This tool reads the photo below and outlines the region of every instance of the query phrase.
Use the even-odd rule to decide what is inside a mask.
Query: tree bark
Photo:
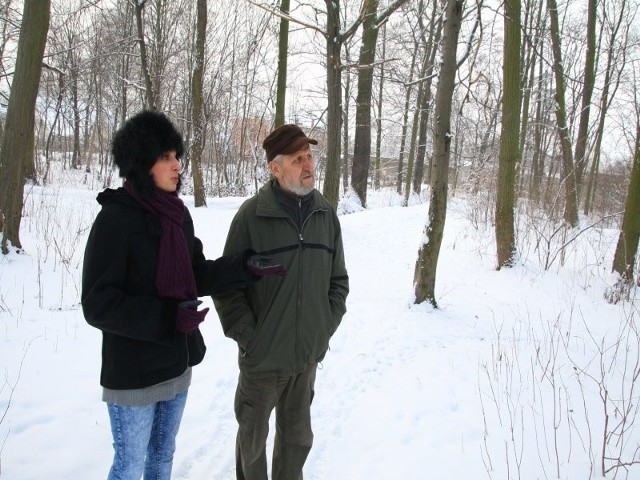
[[[438,259],[445,225],[448,189],[448,174],[451,139],[452,134],[450,130],[452,103],[457,65],[457,47],[465,0],[447,0],[446,19],[444,25],[442,59],[441,69],[435,102],[434,150],[433,155],[434,166],[431,187],[428,221],[423,234],[425,242],[420,246],[414,272],[415,302],[418,304],[428,300],[434,308],[438,307],[435,296],[435,284]]]
[[[625,206],[622,226],[617,245],[614,257],[612,270],[620,274],[622,282],[627,285],[631,285],[633,281],[634,268],[640,235],[640,124],[637,128],[636,138],[635,153],[634,158]]]
[[[379,0],[365,0],[363,7],[363,26],[362,41],[359,60],[358,80],[357,84],[356,121],[351,184],[363,207],[366,207],[366,201],[371,155],[371,108],[372,100],[373,64],[375,60],[377,42],[380,25],[407,0],[396,0],[378,16]]]
[[[442,19],[437,17],[437,2],[434,1],[432,11],[427,43],[425,51],[425,68],[423,68],[423,85],[419,105],[420,117],[417,142],[417,150],[413,178],[412,188],[414,193],[420,194],[422,184],[424,177],[424,168],[426,156],[427,137],[430,111],[430,106],[432,98],[431,89],[435,59],[436,54],[442,32]]]
[[[596,37],[596,0],[588,0],[587,31],[587,43],[583,83],[583,88],[579,124],[574,155],[576,171],[576,180],[577,198],[580,198],[581,187],[587,159],[585,158],[586,154],[588,137],[588,131],[590,116],[590,108],[595,79]]]
[[[610,103],[610,91],[615,92],[620,82],[620,76],[623,65],[619,67],[619,72],[615,81],[613,80],[616,61],[615,40],[618,36],[622,26],[626,9],[626,1],[623,0],[619,11],[619,15],[616,21],[611,27],[609,46],[607,50],[607,60],[604,74],[603,89],[600,98],[600,103],[598,125],[595,133],[596,137],[594,149],[594,157],[592,161],[586,188],[584,195],[584,207],[583,211],[585,215],[590,213],[592,206],[592,202],[595,195],[601,155],[601,147],[604,134],[605,119]]]
[[[495,225],[498,269],[512,266],[516,252],[514,219],[516,176],[516,166],[519,160],[520,151],[519,147],[521,92],[520,44],[521,40],[520,21],[520,0],[506,0],[504,4],[505,13],[504,18],[505,34],[503,56],[503,101],[498,174]]]
[[[386,57],[386,28],[383,24],[382,31],[383,35],[382,44],[382,63],[380,67],[380,79],[378,89],[376,123],[376,140],[375,155],[374,178],[374,189],[378,190],[380,188],[381,168],[381,156],[382,134],[382,120],[383,100],[385,72],[384,62]]]
[[[578,222],[577,203],[577,189],[576,176],[571,143],[567,121],[565,95],[565,84],[559,26],[557,0],[547,0],[547,5],[550,17],[551,27],[551,36],[554,64],[553,68],[556,82],[556,94],[555,92],[557,129],[561,145],[563,172],[563,181],[565,188],[565,199],[564,220],[566,224],[572,227],[577,226]]]
[[[9,244],[18,249],[22,248],[19,234],[23,205],[25,164],[33,158],[34,110],[39,85],[43,57],[49,25],[50,0],[25,0],[16,60],[15,72],[12,83],[7,111],[5,128],[0,151],[0,216],[4,216],[1,249],[4,254],[9,253]]]
[[[191,151],[191,166],[194,189],[194,203],[195,207],[206,206],[206,198],[202,175],[202,153],[204,149],[205,141],[205,119],[203,113],[203,84],[204,56],[207,21],[207,4],[206,0],[197,0],[196,37],[194,59],[195,62],[192,81],[192,117],[193,133]]]
[[[399,195],[402,194],[402,190],[404,166],[404,159],[407,142],[407,135],[409,119],[410,104],[413,82],[413,76],[417,60],[418,47],[416,42],[416,47],[413,51],[412,60],[409,76],[409,83],[404,87],[406,88],[403,115],[401,139],[400,149],[398,161],[398,168],[396,180],[396,190]]]
[[[277,81],[276,96],[276,103],[274,127],[277,128],[285,123],[286,88],[287,86],[287,68],[288,48],[289,26],[289,21],[284,18],[280,18],[279,36]],[[290,4],[290,0],[281,0],[280,11],[285,14],[289,14]]]
[[[341,165],[340,149],[340,141],[342,118],[342,98],[340,53],[342,42],[340,30],[339,5],[333,0],[325,0],[327,11],[326,46],[327,80],[327,100],[328,104],[327,113],[327,161],[323,191],[324,195],[332,206],[336,207],[338,203]]]
[[[144,39],[144,33],[142,15],[142,11],[147,0],[143,0],[135,3],[135,13],[139,46],[140,52],[142,69],[145,85],[145,108],[152,110],[156,110],[155,97],[153,83],[151,77],[148,62],[148,58],[145,40]]]

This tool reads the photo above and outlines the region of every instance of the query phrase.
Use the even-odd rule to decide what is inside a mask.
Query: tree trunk
[[[343,159],[341,171],[342,177],[342,192],[346,195],[349,189],[350,163],[349,153],[351,150],[350,143],[350,102],[352,86],[352,75],[350,71],[345,71],[343,83],[342,118],[342,145]],[[352,64],[349,43],[344,47],[344,58],[347,64]]]
[[[594,157],[591,166],[587,185],[584,197],[584,207],[583,211],[585,215],[590,213],[592,206],[592,201],[595,196],[597,180],[599,169],[602,142],[604,135],[605,118],[610,104],[610,91],[616,91],[620,81],[621,68],[615,82],[613,81],[616,59],[616,42],[613,40],[617,38],[623,22],[626,9],[626,1],[623,1],[616,22],[612,25],[612,29],[610,35],[609,47],[607,51],[607,60],[604,72],[605,76],[600,101],[598,124],[595,134],[596,138],[594,150]]]
[[[420,115],[420,110],[419,106],[423,95],[423,84],[421,83],[418,90],[417,97],[417,108],[414,110],[411,130],[409,151],[407,159],[407,163],[404,194],[403,202],[403,206],[408,206],[408,202],[411,192],[412,178],[413,178],[417,139]]]
[[[79,74],[77,65],[75,65],[75,59],[73,59],[74,64],[71,68],[71,89],[72,99],[73,121],[73,147],[71,165],[72,169],[78,169],[80,164],[80,132],[81,128],[80,109],[78,101],[78,78]]]
[[[614,257],[612,270],[620,274],[622,282],[627,285],[631,285],[633,278],[634,268],[640,235],[640,125],[637,126],[635,152],[623,219],[622,228],[619,237]]]
[[[340,53],[342,42],[340,31],[340,18],[339,5],[332,0],[325,0],[327,9],[326,53],[327,65],[327,100],[328,104],[327,113],[327,161],[323,191],[324,195],[333,207],[337,207],[339,196],[340,175],[341,167],[340,149],[341,144],[340,140],[342,117],[342,98]]]
[[[362,41],[358,63],[359,65],[357,85],[356,118],[354,149],[352,168],[351,185],[359,199],[362,206],[366,208],[367,187],[370,164],[371,150],[371,109],[373,74],[378,32],[378,25],[376,16],[379,0],[367,0],[365,4],[365,13],[363,25]]]
[[[556,0],[546,0],[551,22],[551,35],[554,64],[553,68],[556,82],[556,94],[555,92],[557,128],[561,145],[563,172],[563,181],[565,188],[565,199],[564,220],[566,224],[572,227],[577,226],[578,222],[577,205],[577,194],[576,173],[574,165],[571,143],[567,121],[565,97],[565,84],[559,26],[557,4]]]
[[[596,37],[596,0],[588,0],[587,37],[585,65],[584,70],[582,99],[579,124],[574,157],[575,161],[577,198],[580,198],[580,194],[584,171],[586,166],[586,155],[590,114],[590,108],[595,79]]]
[[[382,134],[382,114],[384,86],[385,70],[384,62],[386,57],[386,26],[382,25],[382,30],[383,35],[382,44],[382,63],[380,67],[380,79],[378,89],[376,123],[376,140],[375,155],[374,178],[374,189],[380,189],[381,167],[381,156]]]
[[[359,198],[362,206],[366,208],[366,202],[371,154],[371,114],[373,71],[373,64],[375,60],[377,40],[380,25],[389,15],[407,0],[397,0],[382,13],[378,15],[379,0],[366,0],[363,6],[363,26],[362,41],[359,59],[358,81],[357,85],[356,120],[353,161],[352,166],[352,187]]]
[[[543,143],[543,107],[546,95],[546,89],[544,88],[543,71],[544,62],[539,62],[538,67],[538,81],[539,85],[537,90],[536,99],[536,111],[534,119],[533,146],[533,150],[531,166],[531,175],[530,196],[535,203],[539,203],[541,196],[544,165],[544,158],[542,145]],[[543,47],[541,43],[540,48],[541,55]]]
[[[427,300],[436,308],[435,283],[438,260],[446,218],[448,187],[448,173],[451,138],[450,128],[452,103],[457,65],[457,45],[463,12],[464,0],[447,0],[446,15],[444,26],[442,60],[441,69],[435,102],[434,149],[433,156],[434,162],[428,218],[423,235],[425,242],[420,247],[414,273],[415,303],[421,303]]]
[[[3,254],[9,253],[9,244],[18,249],[22,248],[19,234],[23,204],[25,164],[33,158],[34,110],[39,84],[43,57],[49,24],[50,0],[25,0],[16,60],[15,70],[7,110],[5,128],[0,151],[0,216],[4,216],[1,247]]]
[[[146,45],[144,38],[144,33],[142,17],[142,11],[147,0],[142,0],[135,3],[135,13],[139,46],[141,59],[142,71],[145,84],[145,108],[152,110],[156,110],[155,97],[153,83],[150,75]]]
[[[535,78],[538,55],[541,55],[541,44],[540,40],[542,36],[537,33],[542,26],[542,17],[543,7],[540,3],[526,2],[524,5],[525,8],[524,17],[530,19],[523,22],[526,27],[532,36],[531,41],[521,42],[522,86],[522,101],[520,125],[519,155],[520,163],[517,168],[518,172],[524,172],[525,167],[524,162],[527,157],[525,153],[526,140],[529,128],[530,104],[532,92],[535,84]],[[532,10],[537,6],[537,12],[536,21],[534,24],[534,13]],[[521,184],[523,184],[527,175],[521,174]]]
[[[521,99],[520,36],[520,0],[506,0],[504,4],[505,13],[504,20],[505,36],[503,49],[503,101],[498,174],[495,225],[498,269],[512,266],[516,252],[514,218],[516,177],[516,168],[519,158],[519,139]]]
[[[281,18],[280,22],[279,33],[278,67],[277,74],[276,105],[275,114],[274,129],[285,123],[286,87],[287,75],[288,42],[289,32],[289,20]],[[290,4],[290,0],[281,0],[280,11],[285,14],[289,14]]]
[[[409,117],[410,104],[413,81],[413,76],[416,64],[418,48],[416,43],[416,48],[413,49],[412,61],[409,76],[409,83],[406,87],[402,128],[400,149],[398,161],[398,167],[396,183],[396,190],[399,195],[402,194],[402,190],[404,166],[404,159],[407,141],[407,136]]]
[[[438,3],[434,1],[431,16],[431,20],[428,34],[429,36],[425,51],[425,68],[423,68],[423,84],[420,103],[418,107],[420,112],[420,121],[418,130],[417,149],[415,164],[415,171],[413,175],[413,192],[419,195],[424,177],[424,167],[426,155],[427,138],[431,100],[432,98],[431,91],[432,79],[437,48],[439,44],[442,31],[442,19],[437,17],[437,7]]]
[[[195,207],[206,206],[206,198],[202,175],[202,153],[204,149],[205,141],[204,129],[205,125],[205,119],[203,113],[203,82],[204,56],[207,21],[207,4],[206,0],[197,0],[196,39],[194,57],[194,68],[192,82],[192,117],[193,133],[191,151],[191,166],[194,190],[194,203]]]

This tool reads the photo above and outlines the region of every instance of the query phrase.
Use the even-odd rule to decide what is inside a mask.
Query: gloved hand
[[[285,276],[288,270],[280,264],[275,263],[273,257],[257,254],[255,254],[248,257],[246,264],[249,271],[257,276]]]
[[[209,310],[209,307],[199,311],[197,309],[202,302],[201,300],[186,300],[178,303],[177,307],[176,330],[183,333],[188,333],[198,328],[199,324],[203,322],[206,315]]]

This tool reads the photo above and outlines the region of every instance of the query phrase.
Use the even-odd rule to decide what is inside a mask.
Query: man
[[[276,408],[276,429],[272,471],[272,480],[302,480],[302,469],[312,445],[313,436],[310,415],[317,365],[325,357],[331,337],[337,329],[346,310],[345,302],[349,289],[339,220],[333,208],[315,187],[315,164],[309,144],[317,144],[316,140],[307,137],[298,126],[289,124],[276,129],[262,142],[273,178],[240,207],[230,227],[224,253],[253,249],[259,255],[268,255],[287,269],[286,276],[271,276],[243,290],[229,293],[214,299],[225,334],[238,343],[240,372],[234,407],[239,426],[236,444],[236,471],[238,480],[267,480],[266,444],[271,412]]]

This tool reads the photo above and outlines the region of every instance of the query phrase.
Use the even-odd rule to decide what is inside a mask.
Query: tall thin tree
[[[285,123],[285,112],[286,98],[287,76],[288,42],[289,36],[289,20],[284,16],[280,18],[279,36],[278,59],[277,86],[276,91],[276,103],[274,127],[279,127]],[[288,15],[290,7],[290,0],[281,0],[280,9],[283,15]]]
[[[520,126],[521,90],[520,46],[521,40],[520,13],[520,0],[505,0],[504,7],[504,24],[505,34],[503,46],[503,82],[502,117],[500,143],[495,220],[495,226],[498,269],[512,266],[516,251],[514,217],[516,177],[516,166],[519,160],[519,134]]]
[[[565,188],[565,197],[564,220],[567,225],[572,227],[578,225],[577,200],[577,185],[572,148],[566,110],[565,91],[565,77],[562,58],[561,40],[558,16],[558,9],[556,0],[547,0],[547,6],[550,18],[552,47],[554,63],[553,67],[556,86],[555,94],[557,129],[559,137],[562,156],[563,174],[563,180]]]
[[[614,257],[612,270],[618,273],[621,281],[619,286],[623,289],[628,289],[631,285],[633,281],[634,269],[640,236],[640,122],[637,127],[636,135],[635,150],[625,207],[622,226],[619,237]]]
[[[323,33],[326,41],[327,96],[326,167],[323,194],[334,208],[338,204],[339,196],[341,165],[341,137],[342,115],[342,74],[341,51],[343,43],[353,35],[363,20],[362,12],[354,23],[347,29],[341,29],[339,3],[334,0],[325,0],[327,19],[326,29]],[[366,1],[363,7],[363,12],[366,5]]]
[[[378,14],[379,0],[366,0],[363,5],[363,30],[361,48],[359,57],[358,84],[356,107],[356,122],[351,185],[359,198],[362,206],[366,206],[366,201],[371,155],[371,115],[373,75],[379,29],[382,23],[407,0],[396,0],[383,11]]]
[[[154,91],[154,85],[150,73],[149,64],[144,32],[142,13],[146,3],[146,0],[140,0],[135,3],[135,14],[139,46],[140,50],[141,63],[145,86],[145,108],[152,110],[157,110],[156,99],[157,97]]]
[[[588,137],[588,131],[590,116],[592,96],[594,88],[595,80],[596,38],[596,32],[597,0],[588,0],[587,15],[587,36],[581,105],[579,125],[576,140],[574,159],[576,170],[576,179],[577,197],[580,198],[580,194],[583,177],[587,161],[586,156]]]
[[[205,125],[205,120],[203,112],[203,85],[204,57],[207,21],[207,0],[197,0],[196,33],[194,67],[192,79],[192,117],[193,133],[191,149],[191,166],[194,190],[194,203],[195,207],[206,206],[206,198],[202,175],[202,154],[205,143],[205,137],[204,133]]]
[[[620,83],[623,71],[625,67],[626,47],[618,49],[618,42],[622,45],[627,45],[629,40],[628,25],[625,29],[624,23],[627,11],[627,0],[621,0],[617,17],[607,14],[607,4],[602,5],[604,15],[612,17],[609,23],[608,32],[608,47],[606,51],[606,59],[604,70],[603,88],[600,96],[598,120],[595,133],[594,152],[584,194],[584,215],[588,214],[591,210],[595,195],[602,151],[601,147],[603,142],[605,121],[611,102]]]
[[[438,47],[442,30],[442,16],[437,14],[438,1],[434,1],[432,6],[431,17],[428,33],[428,39],[426,44],[422,78],[423,86],[418,97],[418,107],[420,114],[415,163],[412,184],[412,191],[416,194],[420,194],[421,187],[424,176],[424,168],[426,156],[427,138],[427,133],[430,115],[430,106],[432,98],[431,88],[433,77],[433,73],[435,66],[435,57]],[[408,199],[408,193],[405,191],[405,199]]]
[[[5,127],[0,152],[0,216],[5,215],[2,230],[1,251],[6,255],[9,251],[9,244],[16,248],[22,248],[19,234],[23,204],[25,169],[27,162],[31,162],[34,154],[34,112],[40,79],[43,57],[49,25],[50,11],[50,0],[25,0],[16,59],[15,72],[12,83],[7,110]]]
[[[423,237],[424,243],[420,246],[414,272],[415,303],[430,302],[433,307],[438,307],[435,295],[435,280],[440,249],[442,242],[446,216],[448,189],[448,176],[451,140],[451,114],[457,64],[457,48],[464,8],[464,0],[447,0],[443,37],[441,68],[435,102],[433,160],[434,164],[431,185],[431,191],[428,215],[428,222],[425,226]]]

